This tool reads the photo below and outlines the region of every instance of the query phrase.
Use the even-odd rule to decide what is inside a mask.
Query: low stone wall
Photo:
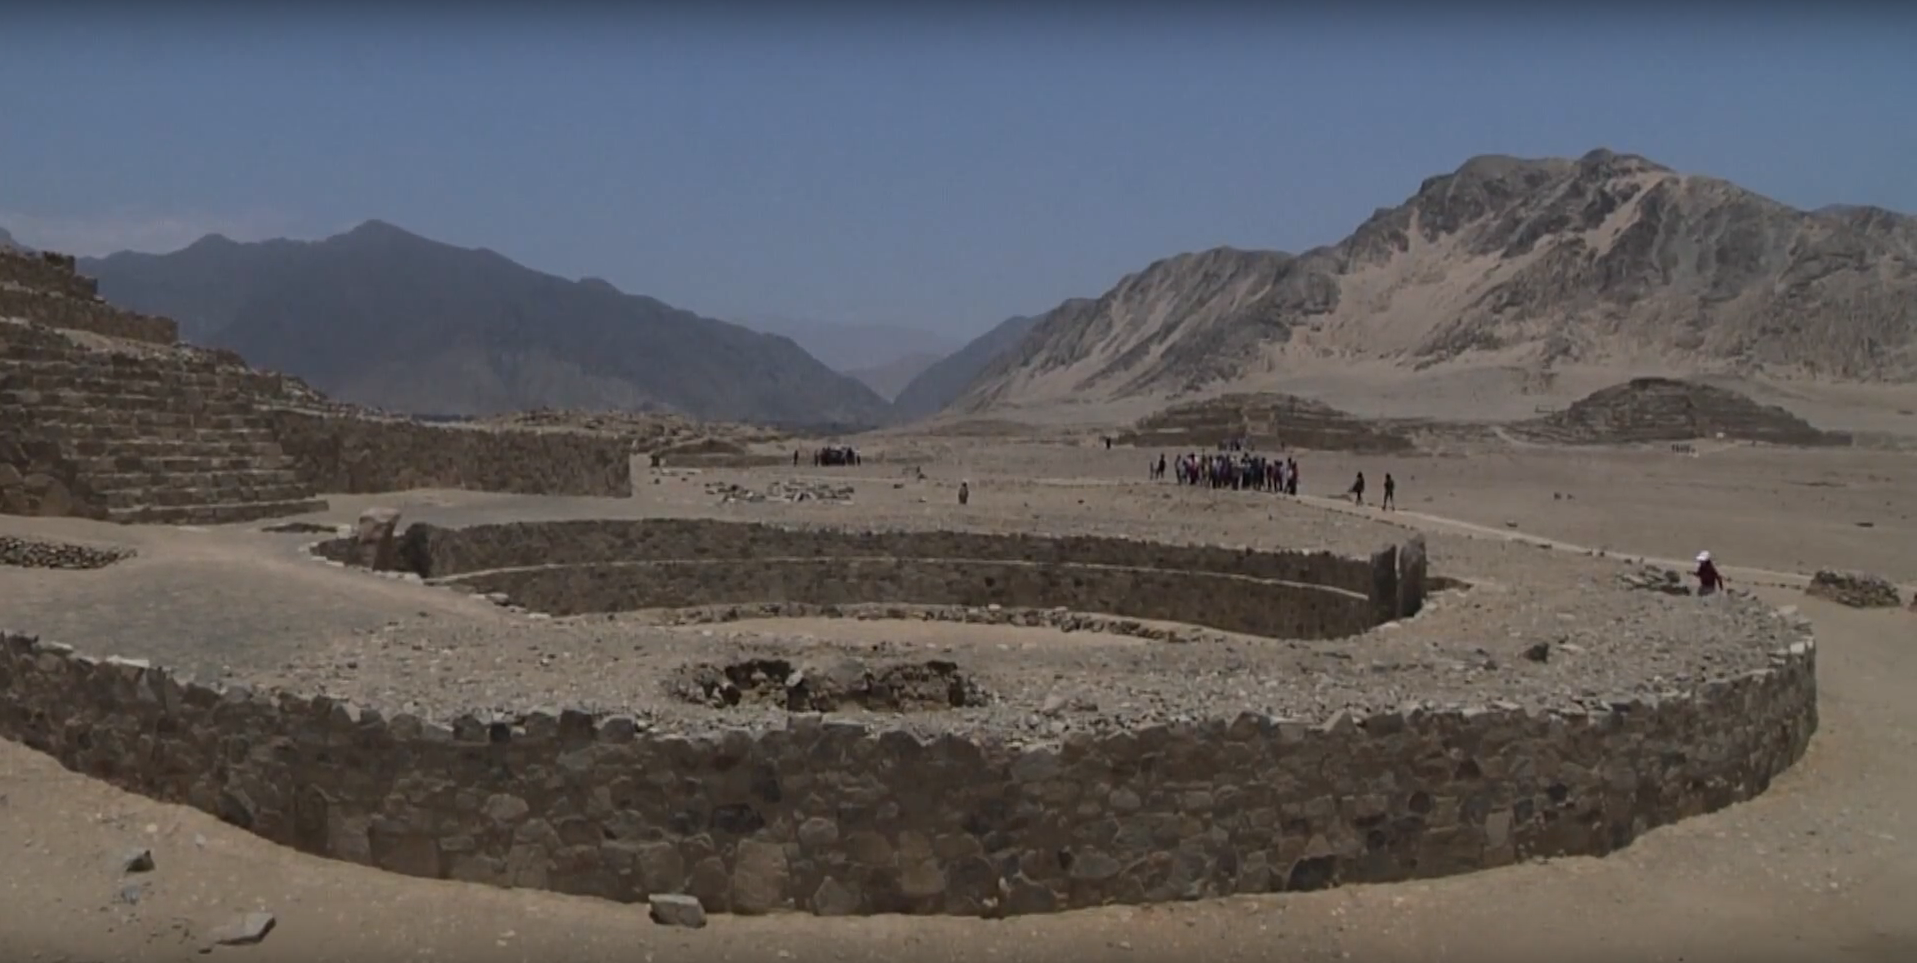
[[[1258,551],[1091,536],[1053,537],[946,531],[866,531],[691,519],[643,519],[511,523],[451,529],[420,523],[408,528],[397,551],[400,567],[433,580],[505,569],[551,569],[465,580],[485,591],[502,591],[550,614],[641,607],[666,607],[785,600],[827,604],[880,601],[1058,606],[1160,620],[1166,612],[1240,611],[1242,616],[1215,615],[1203,625],[1283,624],[1313,637],[1345,635],[1418,612],[1431,585],[1422,536],[1362,560],[1319,551]],[[697,561],[723,562],[702,568],[663,569],[643,577],[621,566],[636,562]],[[878,564],[803,567],[803,559],[873,559]],[[351,558],[350,546],[321,543],[315,553],[340,562]],[[1274,598],[1295,611],[1279,618],[1258,614]],[[1360,616],[1347,604],[1350,597],[1371,600],[1370,613]],[[1214,598],[1212,592],[1267,592],[1260,598]],[[1134,593],[1180,593],[1178,600],[1153,600]],[[883,597],[855,591],[868,578]],[[949,560],[949,565],[907,564],[905,560]],[[780,567],[754,574],[770,560],[780,560]],[[666,579],[649,587],[639,584],[644,578]],[[698,586],[675,579],[707,578]]]
[[[1177,622],[1266,637],[1326,639],[1362,634],[1378,623],[1372,600],[1364,595],[1319,586],[1215,573],[1083,564],[912,558],[759,558],[595,564],[496,571],[455,580],[477,593],[503,592],[519,605],[554,615],[786,601],[822,605],[881,603],[1037,608],[1054,607],[1156,621]]]
[[[1164,543],[1099,536],[1037,536],[939,530],[862,531],[816,526],[785,526],[704,519],[639,519],[508,523],[451,529],[418,522],[407,529],[405,554],[415,572],[428,579],[501,568],[633,561],[829,557],[947,558],[1173,569],[1322,585],[1368,595],[1375,583],[1370,562],[1326,552],[1268,551]]]
[[[1314,725],[1247,714],[1030,746],[948,733],[927,739],[890,721],[792,714],[782,728],[663,734],[628,719],[565,711],[439,722],[380,714],[329,699],[198,685],[137,661],[95,660],[24,636],[0,632],[0,734],[52,755],[72,769],[160,799],[192,805],[272,840],[312,853],[407,873],[634,901],[658,893],[691,893],[710,910],[755,913],[791,907],[823,915],[889,912],[1001,915],[1442,876],[1538,856],[1597,855],[1615,850],[1651,828],[1752,797],[1801,756],[1816,726],[1815,651],[1808,638],[1775,655],[1771,668],[1592,715],[1537,714],[1496,705],[1337,718]]]
[[[52,327],[83,331],[116,338],[166,345],[174,344],[178,337],[177,323],[170,319],[131,312],[113,306],[105,302],[0,284],[0,317],[20,317]]]
[[[363,493],[442,488],[530,494],[626,497],[631,495],[630,450],[617,437],[580,432],[487,429],[378,418],[330,415],[284,409],[271,412],[273,431],[301,477],[322,492]]]

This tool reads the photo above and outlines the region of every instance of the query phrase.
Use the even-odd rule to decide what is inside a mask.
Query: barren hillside
[[[1403,205],[1378,211],[1343,242],[1297,255],[1225,248],[1168,258],[1126,278],[1097,300],[1070,300],[1040,319],[1028,339],[986,368],[954,406],[961,410],[1188,395],[1281,386],[1286,375],[1347,363],[1384,362],[1403,372],[1492,364],[1541,371],[1577,366],[1643,367],[1821,381],[1884,382],[1917,376],[1917,219],[1873,208],[1841,207],[1802,212],[1714,178],[1682,174],[1637,156],[1598,150],[1576,160],[1481,156],[1426,182]]]

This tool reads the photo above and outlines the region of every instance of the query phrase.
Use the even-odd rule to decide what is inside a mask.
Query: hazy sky
[[[211,230],[239,239],[324,236],[371,217],[570,277],[594,275],[714,317],[772,315],[905,324],[962,334],[1104,288],[1166,254],[1220,245],[1298,250],[1339,240],[1361,220],[1474,154],[1576,155],[1601,145],[1724,177],[1801,208],[1846,201],[1917,212],[1917,16],[1886,5],[1829,5],[1818,18],[1687,3],[1604,5],[1577,22],[1551,4],[1472,7],[1357,4],[1337,20],[1281,5],[1262,15],[1251,4],[1174,7],[1063,5],[962,15],[953,8],[803,5],[773,21],[756,5],[676,5],[622,18],[596,6],[482,5],[484,16],[435,5],[306,5],[302,12],[212,16],[210,8],[154,3],[146,15],[111,6],[8,10],[0,45],[0,224],[28,244],[86,254],[176,248]]]

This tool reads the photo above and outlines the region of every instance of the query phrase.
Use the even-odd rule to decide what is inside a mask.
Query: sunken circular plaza
[[[399,872],[634,901],[669,892],[695,895],[710,911],[1007,915],[1450,875],[1536,856],[1604,855],[1652,828],[1754,796],[1801,755],[1816,725],[1814,646],[1802,625],[1746,598],[1684,599],[1599,582],[1597,563],[1542,559],[1493,571],[1535,572],[1541,588],[1495,578],[1467,589],[1428,570],[1422,538],[1354,554],[1227,549],[1116,538],[775,526],[694,518],[411,528],[371,558],[438,588],[391,585],[391,592],[451,590],[510,601],[532,613],[467,602],[541,655],[523,687],[485,681],[529,709],[489,711],[461,692],[399,711],[375,681],[311,691],[194,682],[136,660],[93,660],[53,643],[7,634],[0,663],[4,732],[86,771],[164,799],[183,801],[297,849]],[[822,615],[959,623],[979,638],[912,648],[726,637],[727,620]],[[431,659],[435,687],[458,686],[444,663],[468,654],[456,628],[438,628],[408,644],[349,649],[367,679],[399,678]],[[1074,628],[1103,642],[1000,642],[991,622]],[[366,541],[340,538],[315,550],[349,567],[368,558]],[[555,683],[548,654],[576,655],[589,672]]]

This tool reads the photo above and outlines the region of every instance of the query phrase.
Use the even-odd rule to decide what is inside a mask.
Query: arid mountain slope
[[[343,235],[316,242],[279,240],[244,244],[213,236],[169,255],[123,254],[82,262],[82,270],[99,278],[101,293],[117,303],[178,319],[184,336],[203,344],[234,349],[255,364],[300,376],[342,400],[412,413],[482,415],[534,408],[669,410],[709,419],[801,425],[870,425],[882,422],[888,405],[868,388],[811,357],[790,340],[700,316],[592,279],[577,282],[532,270],[489,250],[455,248],[373,220]]]
[[[958,399],[984,370],[1002,355],[1015,349],[1038,321],[1038,317],[1020,316],[1008,319],[964,346],[927,367],[902,388],[893,400],[893,419],[897,422],[915,421],[936,414]]]
[[[1042,317],[1019,351],[1002,356],[977,378],[954,407],[973,412],[996,407],[1262,389],[1282,382],[1285,373],[1342,361],[1386,361],[1406,369],[1488,364],[1535,368],[1649,362],[1689,369],[1851,381],[1896,381],[1917,372],[1917,219],[1872,208],[1839,207],[1804,213],[1715,178],[1681,174],[1642,158],[1598,150],[1577,160],[1474,157],[1453,173],[1428,179],[1405,204],[1379,211],[1339,244],[1295,255],[1225,248],[1168,258],[1124,279],[1098,300],[1069,301]]]
[[[942,359],[941,354],[920,352],[908,354],[884,364],[858,369],[847,369],[842,372],[864,384],[880,396],[889,401],[896,398],[901,391],[929,367]]]

